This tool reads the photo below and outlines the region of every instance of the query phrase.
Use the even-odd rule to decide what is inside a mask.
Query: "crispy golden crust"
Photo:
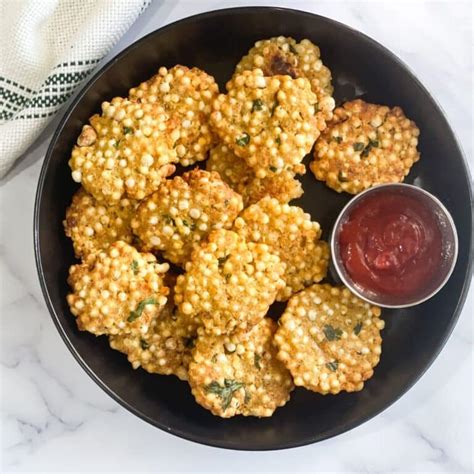
[[[318,180],[325,181],[328,186],[339,192],[344,191],[355,194],[375,185],[385,183],[401,182],[409,172],[411,167],[420,157],[417,147],[419,131],[414,122],[406,118],[401,108],[397,107],[392,108],[366,103],[361,100],[356,100],[346,103],[335,110],[333,119],[316,143],[313,160],[309,166]]]
[[[268,245],[271,252],[275,253],[286,266],[285,272],[283,276],[286,284],[278,293],[277,300],[284,301],[297,291],[322,280],[326,276],[329,258],[329,247],[327,243],[319,240],[321,233],[319,224],[311,220],[310,216],[297,206],[282,205],[274,198],[266,197],[255,204],[246,208],[236,220],[234,226],[234,230],[247,240]]]
[[[247,331],[262,319],[275,299],[276,293],[285,284],[281,278],[284,268],[279,258],[270,252],[267,245],[248,242],[234,232],[225,230],[216,230],[211,233],[207,241],[193,251],[191,259],[185,266],[186,272],[178,277],[175,296],[175,301],[181,312],[202,323],[208,332],[217,335],[228,333],[238,330]]]
[[[293,296],[279,322],[279,328],[275,336],[275,341],[278,347],[278,357],[292,373],[295,384],[322,394],[358,391],[362,389],[365,381],[373,375],[373,368],[379,363],[382,340],[380,331],[384,326],[384,321],[380,317],[380,308],[371,306],[350,293],[349,289],[342,287],[334,287],[326,284],[313,286]]]
[[[211,110],[211,104],[218,94],[218,86],[213,77],[195,67],[190,69],[184,66],[178,65],[168,70],[166,67],[161,67],[158,73],[149,80],[130,90],[130,98],[138,99],[144,102],[160,103],[170,115],[176,119],[180,136],[177,142],[176,150],[181,164],[187,166],[199,161],[206,159],[207,153],[215,141],[209,125],[209,118]]]
[[[166,181],[160,186],[158,190],[141,203],[135,217],[132,221],[132,229],[140,239],[144,251],[157,250],[163,251],[166,258],[176,264],[183,265],[189,260],[192,251],[201,241],[206,239],[212,230],[221,228],[228,229],[232,227],[233,222],[243,207],[242,198],[225,183],[216,172],[211,172],[195,169],[182,175]]]
[[[220,94],[213,104],[213,111],[211,115],[211,123],[223,143],[233,150],[235,154],[244,159],[260,178],[294,168],[310,150],[319,133],[315,111],[316,97],[312,91],[308,80],[303,78],[293,79],[288,76],[265,77],[260,69],[245,71],[227,83],[228,95]]]
[[[166,375],[175,375],[182,380],[188,380],[188,366],[191,359],[191,352],[197,336],[197,325],[187,317],[178,312],[171,295],[159,317],[154,320],[146,333],[141,335],[137,334],[117,335],[108,337],[112,348],[126,354],[134,369],[141,367],[148,372]]]
[[[265,318],[248,333],[231,336],[212,336],[202,333],[197,340],[196,347],[193,353],[193,359],[189,366],[189,382],[197,402],[215,415],[226,418],[238,415],[264,417],[271,416],[276,408],[284,405],[289,400],[293,385],[290,373],[276,357],[276,350],[272,343],[277,324],[269,318]]]
[[[179,161],[174,146],[180,135],[173,121],[159,104],[140,103],[117,97],[111,101],[102,103],[102,115],[94,115],[90,120],[90,125],[85,125],[72,152],[69,163],[74,181],[82,183],[83,187],[99,201],[116,204],[124,197],[141,200],[155,190],[164,179],[175,171],[173,163]]]
[[[66,212],[66,217],[63,223],[66,235],[72,240],[76,258],[85,258],[90,254],[105,248],[114,241],[121,240],[130,244],[133,239],[130,223],[132,215],[136,207],[136,202],[125,198],[120,200],[117,205],[109,205],[99,203],[81,187],[74,195],[71,203]]]
[[[298,198],[304,193],[301,184],[295,177],[295,172],[287,170],[277,174],[269,175],[265,178],[257,178],[253,170],[248,166],[244,160],[236,155],[225,145],[219,145],[211,150],[209,159],[205,162],[207,171],[214,171],[218,172],[223,180],[237,192],[241,194],[245,206],[251,205],[267,195],[275,198],[280,202],[285,203]],[[302,164],[296,168],[302,174],[305,172],[305,168]]]
[[[318,113],[323,122],[331,118],[335,103],[332,97],[333,89],[331,82],[331,72],[322,62],[319,48],[306,38],[299,43],[292,38],[280,36],[256,42],[247,55],[243,57],[236,67],[236,73],[241,74],[244,70],[261,69],[266,76],[281,75],[288,75],[293,78],[303,77],[309,80],[313,91],[318,99]],[[325,129],[323,125],[319,130]]]
[[[70,266],[68,282],[73,291],[66,298],[80,330],[85,330],[97,335],[135,334],[142,335],[147,332],[153,320],[159,315],[167,301],[168,290],[163,281],[163,275],[169,268],[169,264],[159,264],[152,254],[140,253],[134,248],[124,242],[119,241],[112,244],[106,249],[90,255],[82,264]]]

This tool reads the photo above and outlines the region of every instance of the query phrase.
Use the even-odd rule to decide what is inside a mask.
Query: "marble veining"
[[[413,389],[382,414],[350,432],[316,445],[273,453],[241,453],[205,447],[179,439],[150,426],[122,408],[104,393],[80,368],[60,338],[46,309],[36,276],[32,237],[33,202],[42,159],[59,118],[56,118],[14,169],[0,184],[0,304],[1,472],[95,472],[100,471],[143,472],[323,472],[473,472],[472,443],[472,386],[473,362],[472,317],[474,310],[472,290],[452,336],[438,358]],[[112,51],[109,58],[141,36],[165,24],[202,11],[249,4],[272,4],[310,11],[336,19],[364,32],[388,47],[404,60],[439,101],[462,144],[470,165],[474,165],[472,154],[472,19],[470,2],[328,1],[216,1],[170,1],[154,2]]]

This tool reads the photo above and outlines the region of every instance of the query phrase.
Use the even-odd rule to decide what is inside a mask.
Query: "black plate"
[[[470,182],[466,164],[452,131],[439,107],[421,84],[396,56],[368,37],[339,23],[323,17],[292,10],[259,7],[222,10],[199,15],[176,22],[150,34],[128,48],[99,71],[77,97],[64,116],[52,140],[41,173],[37,192],[34,225],[36,258],[42,289],[54,322],[66,344],[86,372],[112,397],[132,412],[161,429],[196,442],[227,448],[253,450],[278,449],[304,445],[334,436],[353,428],[381,412],[408,390],[430,365],[445,343],[460,313],[469,285],[472,217]],[[181,64],[200,67],[216,77],[222,90],[235,65],[256,40],[278,35],[308,38],[320,46],[324,63],[332,70],[336,102],[359,97],[371,102],[402,106],[407,116],[416,121],[421,131],[420,147],[422,158],[413,168],[407,181],[421,186],[440,198],[452,214],[459,233],[459,257],[454,273],[444,289],[428,302],[413,308],[383,312],[386,325],[382,358],[373,377],[359,393],[321,396],[303,389],[296,389],[289,403],[270,418],[258,419],[241,417],[225,420],[215,417],[195,403],[187,385],[173,377],[151,375],[142,370],[132,370],[125,357],[109,348],[106,339],[78,331],[66,303],[68,267],[74,262],[71,243],[64,235],[62,223],[66,208],[77,186],[73,183],[67,163],[72,147],[84,122],[100,108],[101,102],[118,95],[125,96],[129,88],[154,74],[159,66]],[[345,194],[338,194],[316,181],[308,170],[303,179],[305,194],[299,202],[324,228],[326,239],[337,214],[350,197]]]

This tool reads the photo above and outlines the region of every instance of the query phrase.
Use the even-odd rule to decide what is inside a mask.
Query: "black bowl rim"
[[[396,55],[380,43],[363,33],[343,23],[317,14],[289,8],[265,6],[250,6],[219,9],[190,16],[168,24],[149,33],[128,46],[104,65],[85,84],[64,113],[51,140],[41,169],[35,198],[33,231],[35,260],[42,293],[54,324],[67,347],[78,363],[99,387],[118,403],[136,416],[165,432],[170,433],[183,439],[212,447],[250,451],[266,451],[293,448],[309,445],[347,432],[359,426],[383,412],[403,396],[426,372],[440,353],[450,336],[457,322],[466,299],[472,276],[473,236],[471,231],[471,244],[468,257],[468,263],[460,296],[450,322],[443,339],[424,368],[410,380],[390,402],[381,408],[351,423],[344,424],[325,436],[315,436],[290,443],[283,443],[267,448],[240,445],[222,440],[215,442],[165,425],[141,412],[109,388],[94,372],[77,351],[65,332],[49,296],[41,260],[39,236],[39,223],[40,207],[44,183],[55,144],[71,114],[95,81],[124,56],[154,35],[173,28],[178,24],[191,23],[204,18],[211,18],[215,16],[253,11],[263,13],[276,10],[317,19],[330,23],[336,28],[349,30],[371,44],[404,69],[417,86],[433,103],[446,123],[447,130],[459,150],[465,175],[468,179],[468,191],[471,204],[473,195],[471,185],[472,181],[463,150],[448,122],[446,114],[440,105],[407,65]],[[471,225],[474,218],[471,212]]]

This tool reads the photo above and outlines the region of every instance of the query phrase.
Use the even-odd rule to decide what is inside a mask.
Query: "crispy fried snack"
[[[207,241],[193,251],[191,259],[185,266],[186,272],[178,277],[175,289],[175,301],[181,313],[190,316],[198,322],[203,324],[207,332],[216,335],[224,334],[239,330],[246,331],[262,320],[275,298],[278,291],[284,284],[281,277],[285,268],[277,256],[271,253],[267,245],[248,242],[234,232],[226,230],[216,230],[211,233]]]
[[[220,177],[218,173],[195,169],[182,175],[178,176],[161,184],[158,190],[141,203],[132,222],[132,228],[134,232],[140,239],[143,251],[162,250],[166,258],[175,264],[183,265],[189,260],[192,251],[201,241],[206,239],[212,230],[221,228],[228,229],[232,227],[233,222],[243,207],[241,196],[231,189]]]
[[[366,103],[359,99],[346,103],[335,110],[333,119],[316,143],[313,160],[309,166],[318,180],[325,181],[328,186],[339,192],[344,191],[354,195],[376,184],[401,182],[409,172],[413,164],[419,160],[420,155],[417,149],[419,131],[414,122],[406,118],[401,108],[397,107],[392,108]]]
[[[188,366],[191,359],[191,352],[197,336],[197,325],[184,315],[178,312],[171,294],[162,312],[152,323],[148,331],[144,334],[122,334],[109,337],[110,346],[114,349],[126,354],[134,369],[141,367],[148,372],[166,375],[175,375],[182,380],[188,380]],[[165,282],[170,285],[171,293],[175,278],[170,281],[165,277]]]
[[[320,281],[326,276],[329,258],[329,247],[326,242],[319,240],[321,231],[319,223],[312,221],[310,216],[297,206],[282,205],[274,198],[266,197],[245,209],[235,221],[234,230],[246,240],[266,244],[272,253],[278,255],[286,267],[283,277],[286,284],[278,293],[277,300],[285,301],[293,294],[308,286]]]
[[[130,244],[133,238],[130,222],[137,204],[135,201],[123,198],[115,205],[108,205],[104,203],[99,203],[81,187],[74,195],[71,203],[66,212],[66,217],[63,223],[66,235],[72,240],[76,258],[85,258],[90,254],[105,248],[114,241],[121,240]]]
[[[66,298],[80,330],[85,330],[97,335],[135,334],[142,335],[148,331],[153,320],[157,318],[166,304],[169,291],[163,280],[164,274],[169,268],[169,264],[159,264],[153,254],[141,253],[121,240],[110,245],[107,249],[91,255],[81,264],[70,267],[68,282],[73,291]]]
[[[293,78],[303,77],[309,80],[313,91],[318,99],[318,125],[324,129],[324,122],[331,119],[335,103],[332,97],[333,89],[331,82],[331,72],[322,62],[320,55],[320,48],[307,39],[303,39],[299,44],[293,38],[280,36],[264,40],[257,41],[247,54],[241,60],[236,67],[236,73],[239,74],[246,70],[261,68],[265,76],[282,75],[288,75]]]
[[[218,94],[218,86],[213,77],[195,67],[190,69],[180,64],[168,70],[166,67],[161,67],[158,73],[149,80],[130,90],[130,98],[163,105],[166,111],[177,121],[180,137],[177,142],[176,151],[178,155],[180,164],[187,166],[207,158],[207,153],[215,141],[209,125],[209,118],[211,110],[211,104]]]
[[[295,171],[285,170],[278,174],[269,175],[265,178],[260,179],[255,174],[252,168],[250,168],[244,160],[236,155],[225,145],[219,145],[211,150],[209,159],[205,162],[207,171],[216,171],[227,184],[243,197],[244,206],[248,206],[258,201],[265,196],[270,196],[275,198],[280,202],[285,203],[298,198],[304,193],[301,184],[295,177]],[[304,165],[300,164],[296,169],[301,175],[306,171]]]
[[[380,317],[380,308],[370,305],[352,294],[346,287],[334,287],[326,284],[312,286],[293,296],[279,322],[279,328],[274,338],[278,348],[278,357],[292,373],[295,384],[322,394],[359,391],[363,388],[364,382],[372,376],[374,367],[379,363],[382,340],[380,332],[384,327],[384,322]]]
[[[264,417],[272,416],[275,409],[286,404],[293,388],[293,384],[290,373],[276,357],[276,350],[272,343],[277,324],[269,318],[265,318],[248,333],[230,336],[214,336],[203,334],[199,336],[193,354],[193,359],[189,367],[189,382],[197,402],[215,415],[226,418],[238,415]]]
[[[116,96],[111,102],[102,102],[102,115],[97,114],[90,118],[90,125],[84,125],[81,134],[78,138],[69,161],[73,180],[79,183],[100,202],[116,204],[124,197],[140,200],[154,191],[164,179],[175,171],[174,163],[179,161],[174,146],[180,135],[175,123],[159,104],[133,102]]]
[[[265,77],[260,69],[246,71],[230,80],[227,85],[228,95],[220,94],[214,102],[211,117],[211,123],[223,143],[233,150],[235,154],[244,159],[255,172],[257,177],[261,178],[287,170],[291,170],[302,161],[303,157],[310,151],[319,134],[315,108],[317,100],[308,80],[304,78],[293,79],[289,76],[281,76]]]

